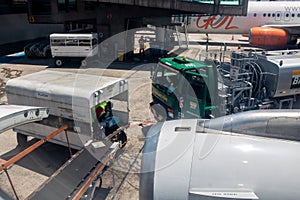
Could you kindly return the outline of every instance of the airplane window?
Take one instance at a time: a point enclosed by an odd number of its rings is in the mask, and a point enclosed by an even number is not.
[[[264,12],[263,17],[266,17],[266,13],[265,14]]]
[[[255,12],[253,16],[256,17],[257,15]]]
[[[299,14],[298,12],[297,17],[300,17],[300,13]]]
[[[291,14],[292,17],[295,17],[295,14]]]
[[[271,17],[271,15],[272,14],[268,13],[268,17]]]
[[[286,17],[289,17],[289,14],[287,12]]]
[[[275,17],[275,13],[274,14],[273,12],[272,17]]]
[[[277,13],[277,17],[280,17],[280,13]]]

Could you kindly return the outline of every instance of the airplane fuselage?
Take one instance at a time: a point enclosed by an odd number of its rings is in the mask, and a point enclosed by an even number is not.
[[[281,27],[297,26],[300,27],[300,2],[278,2],[251,2],[251,0],[248,4],[248,11],[247,16],[215,16],[195,15],[190,18],[190,22],[188,26],[188,32],[198,33],[202,33],[243,34],[248,34],[250,29],[253,27],[261,27],[265,26],[282,28]]]

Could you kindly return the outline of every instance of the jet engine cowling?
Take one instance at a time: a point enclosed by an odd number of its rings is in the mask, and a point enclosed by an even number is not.
[[[193,200],[199,199],[204,200],[227,200],[231,199],[242,200],[248,199],[287,200],[299,199],[300,193],[300,159],[299,155],[300,149],[300,140],[299,127],[300,111],[295,109],[291,110],[261,110],[249,111],[208,120],[200,119],[172,120],[152,126],[147,134],[141,163],[140,186],[140,200],[147,200],[159,199],[164,200],[174,199]]]
[[[289,41],[289,35],[288,31],[284,30],[284,29],[268,27],[254,27],[250,29],[249,40],[250,44],[254,46],[271,47],[283,47],[287,45]]]

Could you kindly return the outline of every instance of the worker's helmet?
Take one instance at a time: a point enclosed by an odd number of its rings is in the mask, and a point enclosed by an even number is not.
[[[104,112],[104,110],[100,105],[96,110],[96,112],[97,118],[101,116]]]
[[[106,101],[103,102],[97,105],[96,110],[96,115],[98,119],[104,112],[107,104],[107,103]]]

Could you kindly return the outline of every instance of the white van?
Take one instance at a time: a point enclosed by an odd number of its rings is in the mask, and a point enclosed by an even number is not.
[[[84,58],[98,55],[98,34],[96,33],[55,33],[50,35],[50,44],[52,56],[55,60],[55,64],[57,67],[61,67],[66,60],[72,58],[78,58],[81,60],[81,64],[82,66],[86,66],[88,61]]]

